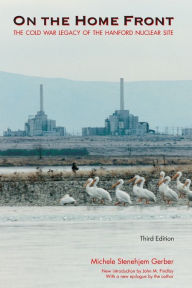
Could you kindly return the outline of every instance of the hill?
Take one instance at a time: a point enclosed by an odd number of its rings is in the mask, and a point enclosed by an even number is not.
[[[65,126],[69,132],[80,131],[82,127],[93,126],[104,126],[104,119],[115,110],[119,109],[119,82],[101,82],[75,81],[59,78],[45,78],[26,76],[4,72],[0,72],[0,98],[1,102],[0,109],[0,134],[9,127],[14,130],[17,129],[23,129],[24,125],[29,115],[34,115],[39,109],[39,86],[41,82],[44,86],[44,109],[49,118],[57,120],[57,126]],[[187,81],[155,81],[133,82],[125,82],[125,108],[130,110],[131,113],[139,116],[139,121],[149,121],[151,128],[169,126],[192,126],[190,105],[192,94],[192,80]]]

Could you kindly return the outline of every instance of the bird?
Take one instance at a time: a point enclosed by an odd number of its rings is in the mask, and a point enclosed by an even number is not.
[[[65,194],[60,200],[60,204],[63,205],[72,204],[76,204],[76,200],[70,195],[69,194]]]
[[[112,199],[109,193],[109,192],[102,188],[97,187],[97,185],[99,181],[99,177],[96,176],[90,186],[92,188],[94,188],[94,192],[96,197],[100,199],[102,204],[106,203],[105,202],[105,200],[109,201],[110,203],[112,200]]]
[[[188,207],[190,203],[191,200],[192,202],[192,192],[189,187],[190,187],[191,183],[191,180],[190,179],[186,179],[184,186],[185,190],[186,188],[186,193],[188,200]]]
[[[127,192],[120,190],[122,187],[124,183],[125,182],[121,179],[119,180],[118,181],[118,182],[113,185],[112,188],[116,188],[116,197],[118,201],[118,202],[115,203],[115,205],[119,205],[120,203],[124,203],[124,207],[126,203],[132,204],[132,202],[130,198],[130,196]]]
[[[93,179],[92,178],[88,178],[88,179],[84,185],[85,189],[86,187],[86,192],[90,197],[93,202],[95,202],[95,191],[94,187],[90,187],[93,181]]]
[[[165,183],[164,197],[166,202],[168,203],[166,204],[170,204],[171,201],[178,201],[178,194],[168,186],[171,180],[172,179],[168,176],[167,176],[159,183],[159,187],[162,183]]]
[[[97,199],[101,201],[102,199],[101,193],[99,191],[97,185],[99,181],[99,177],[95,177],[90,186],[90,188],[92,188],[94,192],[93,191],[95,199]]]
[[[80,169],[76,166],[78,165],[74,162],[72,163],[72,167],[71,167],[74,174],[76,174],[76,172]]]
[[[149,200],[150,201],[156,202],[156,197],[153,192],[147,189],[143,188],[145,182],[145,178],[144,177],[140,177],[140,179],[138,179],[136,183],[141,185],[138,188],[139,197],[142,201],[144,199],[146,200],[146,204],[149,204]]]
[[[184,198],[186,194],[185,187],[184,188],[184,183],[181,182],[180,179],[182,177],[182,173],[183,172],[179,171],[172,177],[172,180],[176,179],[176,184],[177,190],[180,194],[179,198]]]
[[[165,172],[163,171],[161,171],[160,173],[159,183],[158,181],[160,195],[161,195],[162,199],[165,201],[164,195],[165,187],[165,183],[164,183],[161,181],[164,180],[165,176]],[[162,182],[161,184],[161,186],[160,184],[159,186],[160,182]]]
[[[139,184],[137,182],[140,178],[140,176],[138,175],[136,175],[128,181],[128,184],[134,182],[133,187],[133,195],[135,198],[139,198],[139,203],[141,200],[139,196],[140,196],[138,189],[140,188],[136,185]]]

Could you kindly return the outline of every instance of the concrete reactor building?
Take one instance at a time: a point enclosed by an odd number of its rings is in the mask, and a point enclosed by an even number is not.
[[[155,132],[153,130],[149,130],[149,124],[146,122],[139,122],[139,120],[138,116],[135,116],[128,111],[130,110],[125,110],[124,107],[124,79],[120,77],[120,110],[117,110],[105,120],[105,127],[87,127],[82,129],[82,135],[85,136],[91,136],[98,135],[102,136],[109,135],[143,135],[151,132]]]
[[[43,86],[41,83],[40,88],[40,109],[35,116],[29,116],[28,120],[25,124],[25,129],[23,130],[12,131],[11,129],[6,129],[8,130],[3,133],[3,136],[8,137],[17,137],[32,136],[30,137],[37,136],[64,136],[66,135],[66,131],[65,127],[57,127],[56,125],[56,121],[54,120],[48,119],[48,118],[44,111],[43,106]]]

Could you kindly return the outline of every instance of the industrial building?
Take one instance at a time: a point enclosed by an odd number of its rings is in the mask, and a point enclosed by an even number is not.
[[[41,83],[40,88],[40,109],[35,116],[29,116],[28,120],[25,124],[24,130],[11,131],[13,130],[9,129],[2,134],[6,137],[17,137],[32,136],[30,137],[37,136],[64,136],[66,135],[66,131],[65,127],[57,127],[56,125],[56,121],[54,120],[48,119],[48,118],[44,111],[43,106],[43,86]]]
[[[87,127],[82,129],[82,135],[85,136],[91,136],[98,135],[102,136],[107,135],[143,135],[152,132],[152,130],[149,130],[149,124],[146,122],[139,122],[139,117],[134,115],[129,112],[129,110],[124,110],[124,79],[120,77],[120,110],[117,110],[105,120],[105,127]]]
[[[192,128],[182,128],[182,134],[180,135],[185,136],[190,136],[191,138],[192,134]]]

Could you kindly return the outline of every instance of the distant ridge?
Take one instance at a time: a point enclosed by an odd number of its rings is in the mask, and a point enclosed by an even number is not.
[[[57,119],[57,125],[66,127],[69,132],[80,131],[82,127],[95,126],[103,126],[105,118],[119,108],[119,79],[115,82],[89,81],[75,81],[62,78],[48,78],[33,76],[28,76],[5,72],[0,72],[0,134],[9,127],[12,129],[23,129],[24,123],[27,119],[29,115],[35,114],[39,109],[39,85],[41,82],[44,86],[44,93],[45,111],[51,119]],[[192,80],[180,81],[149,81],[127,82],[126,74],[124,75],[125,83],[125,109],[129,109],[131,113],[139,116],[140,121],[148,121],[151,127],[162,126],[183,126],[192,127],[192,114],[191,110],[192,90]]]

